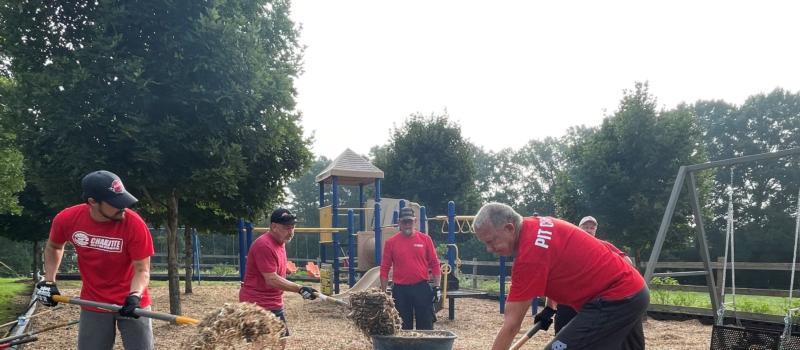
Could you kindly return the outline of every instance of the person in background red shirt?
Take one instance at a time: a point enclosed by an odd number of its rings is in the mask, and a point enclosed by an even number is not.
[[[36,297],[43,305],[50,306],[58,305],[51,296],[60,294],[56,284],[56,275],[63,255],[65,242],[72,244],[78,257],[78,268],[82,278],[81,299],[113,304],[122,305],[120,311],[116,312],[82,306],[77,346],[78,350],[99,350],[112,349],[117,327],[120,331],[124,349],[154,349],[151,319],[141,318],[133,311],[138,308],[150,309],[150,299],[147,287],[149,283],[150,259],[154,252],[152,237],[146,224],[136,212],[127,208],[139,201],[125,189],[120,178],[111,172],[100,170],[88,174],[82,180],[83,194],[86,202],[62,210],[53,220],[49,237],[44,253],[45,279],[36,285]]]
[[[381,262],[380,274],[381,290],[387,290],[389,269],[393,269],[393,278],[392,295],[397,309],[402,320],[402,329],[414,329],[414,322],[416,318],[416,330],[433,330],[434,304],[439,302],[441,298],[440,285],[441,276],[440,263],[431,238],[427,235],[414,229],[416,218],[412,208],[405,207],[400,210],[399,221],[399,227],[401,234],[396,235],[386,241]],[[433,273],[433,286],[428,282],[429,270]]]
[[[499,203],[490,203],[483,206],[475,217],[473,225],[476,237],[487,246],[487,251],[503,256],[514,256],[510,292],[507,299],[503,324],[495,339],[492,350],[507,350],[518,333],[523,319],[534,297],[544,294],[552,303],[566,304],[580,312],[544,349],[553,350],[600,349],[645,349],[645,342],[641,320],[649,304],[649,292],[642,276],[630,265],[613,245],[595,238],[569,222],[549,217],[523,218],[509,206]],[[539,323],[544,330],[548,329],[555,311],[549,305],[534,317],[534,322]]]
[[[310,287],[300,285],[286,279],[287,254],[284,245],[293,239],[296,220],[296,216],[287,209],[280,208],[273,211],[270,218],[270,230],[256,239],[252,244],[248,253],[244,278],[239,294],[239,301],[252,303],[258,305],[271,312],[286,324],[286,320],[283,306],[283,291],[298,292],[306,300],[317,299],[318,291]],[[290,334],[287,326],[280,346],[285,347],[285,338]]]

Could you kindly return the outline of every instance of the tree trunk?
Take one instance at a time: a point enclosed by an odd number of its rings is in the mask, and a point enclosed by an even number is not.
[[[185,271],[185,294],[192,294],[192,284],[193,270],[194,254],[192,234],[192,229],[188,223],[184,223],[185,228],[184,233],[184,251],[185,255],[184,259]]]
[[[38,240],[33,242],[32,249],[33,254],[32,269],[32,279],[37,283],[37,272],[43,272],[42,252],[40,250],[40,243]]]
[[[176,192],[174,190],[168,199],[168,204],[166,221],[167,239],[168,273],[169,289],[170,313],[176,315],[181,315],[180,291],[178,269],[177,247],[178,243],[177,237],[178,223],[178,200]]]

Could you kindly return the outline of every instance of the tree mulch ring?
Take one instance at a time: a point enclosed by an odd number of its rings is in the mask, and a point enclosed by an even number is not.
[[[395,307],[393,299],[384,292],[376,288],[372,288],[361,292],[355,292],[350,294],[350,298],[351,312],[347,315],[366,336],[379,335],[394,335],[400,328],[401,324],[401,320]]]
[[[280,337],[285,331],[285,324],[272,313],[254,304],[248,303],[225,303],[221,309],[208,312],[199,325],[197,336],[190,337],[184,345],[186,350],[238,349],[250,346],[256,347],[260,349],[279,348]]]

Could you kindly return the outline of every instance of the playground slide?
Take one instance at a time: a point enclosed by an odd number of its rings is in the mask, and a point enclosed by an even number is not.
[[[353,286],[353,287],[342,293],[331,296],[332,298],[341,299],[346,297],[352,292],[357,292],[365,290],[373,287],[378,288],[380,287],[380,265],[372,268],[365,272],[362,276]]]

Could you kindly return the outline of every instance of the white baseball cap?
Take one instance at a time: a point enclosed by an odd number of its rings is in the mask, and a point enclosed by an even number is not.
[[[593,222],[597,225],[598,223],[596,219],[594,217],[590,216],[584,216],[580,221],[579,226],[580,226],[587,222]]]

